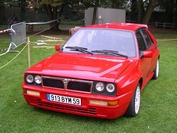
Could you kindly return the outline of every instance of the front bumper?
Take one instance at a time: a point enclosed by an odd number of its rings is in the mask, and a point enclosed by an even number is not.
[[[109,96],[95,95],[88,93],[82,93],[70,91],[65,91],[57,89],[43,88],[44,87],[31,86],[23,84],[22,86],[23,90],[23,94],[26,101],[29,105],[49,110],[66,113],[78,115],[93,117],[99,118],[114,119],[123,115],[127,109],[128,106],[131,99],[131,93],[124,94],[123,96],[114,96],[116,97]],[[47,94],[51,94],[60,95],[64,96],[81,98],[82,103],[79,107],[79,105],[68,104],[59,102],[55,102],[47,100]],[[118,101],[118,104],[117,104],[113,106],[101,105],[91,103],[90,100],[112,101]],[[27,94],[27,90],[32,91],[38,92],[39,95]]]

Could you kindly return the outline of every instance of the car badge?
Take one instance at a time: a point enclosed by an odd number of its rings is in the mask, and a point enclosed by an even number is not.
[[[70,79],[63,79],[63,82],[66,84],[69,80]]]

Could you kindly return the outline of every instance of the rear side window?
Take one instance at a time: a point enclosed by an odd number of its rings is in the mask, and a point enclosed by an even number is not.
[[[142,33],[147,44],[147,47],[150,48],[152,44],[153,44],[151,39],[149,35],[145,29],[142,29]]]
[[[138,32],[137,30],[136,35],[136,36],[138,44],[139,50],[142,51],[146,50],[146,46],[143,38],[139,30]]]

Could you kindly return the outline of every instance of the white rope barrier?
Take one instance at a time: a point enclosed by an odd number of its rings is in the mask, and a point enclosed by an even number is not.
[[[10,29],[1,30],[0,33],[4,33],[10,31],[11,31],[15,34],[16,34],[15,29],[14,31],[11,27]]]
[[[0,33],[4,33],[12,30],[10,29],[4,29],[6,30],[1,30]]]
[[[45,24],[51,23],[59,20],[59,18],[57,19],[45,22],[35,22],[25,23],[28,25],[32,25]]]

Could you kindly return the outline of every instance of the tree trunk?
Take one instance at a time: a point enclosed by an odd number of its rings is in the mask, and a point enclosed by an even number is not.
[[[57,18],[57,10],[58,6],[54,6],[53,9],[53,19],[56,20]],[[54,21],[56,22],[53,22],[53,27],[54,25],[53,29],[54,31],[58,31],[59,30],[58,25],[58,21]]]
[[[58,6],[52,6],[48,4],[44,4],[44,8],[47,14],[48,20],[49,18],[49,21],[57,19],[57,10]],[[50,30],[54,31],[58,31],[59,30],[58,27],[58,23],[56,20],[55,22],[49,23],[50,27]]]
[[[60,25],[61,21],[61,17],[65,7],[67,4],[64,5],[64,3],[61,7],[59,14],[59,18],[58,27]]]
[[[95,24],[96,20],[96,14],[97,16],[96,12],[97,14],[97,9],[99,2],[99,0],[96,0],[94,8],[92,20],[92,24]]]
[[[138,3],[138,23],[141,23],[142,15],[142,0],[139,0]]]
[[[51,5],[47,4],[44,4],[44,8],[46,12],[47,16],[49,20],[52,20],[52,16]]]
[[[137,11],[138,7],[137,4],[139,3],[135,0],[132,0],[132,2],[131,9],[132,9],[131,13],[130,22],[137,22],[138,18],[137,16],[139,15],[137,15],[138,9]]]
[[[154,9],[154,8],[158,6],[155,2],[157,1],[155,0],[150,0],[146,10],[145,13],[145,14],[142,21],[143,24],[148,24],[152,13]]]
[[[175,20],[174,19],[175,23],[175,29],[177,29],[177,10],[175,10],[174,14],[174,18]],[[175,7],[177,7],[177,2],[176,0]]]
[[[0,0],[0,24],[3,24],[4,19],[3,21],[4,13],[4,4],[2,0]]]
[[[166,16],[165,19],[166,17],[165,22],[167,22],[172,23],[173,21],[173,17],[175,11],[177,11],[173,9],[175,9],[175,5],[174,1],[171,1],[165,4],[167,5],[165,12]]]
[[[21,21],[25,21],[26,19],[25,15],[26,17],[25,13],[26,15],[26,0],[21,0],[21,6],[20,4],[21,8]],[[18,21],[20,21],[19,19]]]

